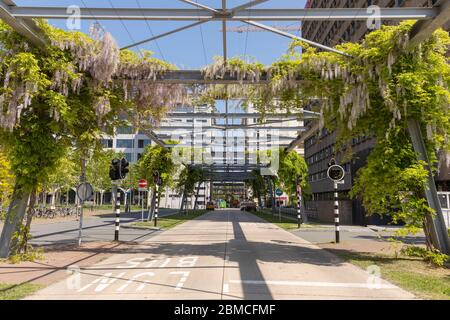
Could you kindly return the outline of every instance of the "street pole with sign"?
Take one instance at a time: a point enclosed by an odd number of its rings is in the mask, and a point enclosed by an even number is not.
[[[91,198],[94,193],[93,192],[93,188],[91,184],[86,182],[82,182],[77,188],[76,192],[81,204],[79,223],[78,240],[78,244],[80,247],[82,240],[83,216],[83,212],[84,202],[90,198]]]
[[[276,197],[277,195],[278,201],[279,220],[281,223],[281,198],[279,198],[283,195],[283,191],[281,189],[277,188],[275,192]]]
[[[109,175],[112,181],[112,190],[114,205],[114,210],[116,219],[115,220],[115,224],[114,241],[119,241],[120,219],[120,195],[118,186],[121,180],[125,179],[126,176],[129,171],[129,162],[124,158],[120,159],[122,160],[116,159],[112,160],[110,167]],[[125,192],[125,202],[127,195]]]
[[[158,171],[154,171],[153,176],[154,181],[155,185],[155,205],[154,222],[154,226],[157,227],[158,214],[159,208],[159,188],[162,184],[162,180]]]
[[[144,221],[144,195],[148,185],[147,180],[143,179],[140,179],[139,182],[139,188],[141,204],[141,219],[143,223]]]
[[[334,209],[335,231],[335,242],[338,243],[340,242],[340,220],[338,194],[338,184],[344,184],[345,171],[342,166],[336,164],[336,160],[332,159],[329,164],[329,167],[327,173],[328,177],[333,181],[334,185]]]
[[[297,212],[298,228],[300,228],[302,223],[301,207],[302,205],[302,191],[300,183],[300,177],[297,176],[296,180],[297,200]]]

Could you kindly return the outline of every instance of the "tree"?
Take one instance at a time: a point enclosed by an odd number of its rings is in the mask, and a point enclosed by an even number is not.
[[[155,146],[148,145],[144,151],[136,166],[136,173],[141,179],[145,179],[148,181],[148,185],[152,188],[151,212],[153,212],[156,198],[156,185],[152,174],[157,171],[158,172],[162,182],[159,190],[163,190],[167,187],[173,186],[173,177],[176,171],[176,168],[172,159],[172,151],[159,145],[153,145]],[[150,213],[148,217],[150,220]]]
[[[265,194],[267,191],[266,185],[264,179],[259,170],[254,170],[251,172],[252,178],[245,181],[250,186],[252,190],[253,196],[257,198],[258,202],[258,205],[261,209],[263,206],[263,202],[262,198]]]
[[[104,197],[102,196],[104,192],[111,189],[111,180],[109,176],[109,172],[111,163],[113,159],[121,159],[123,156],[123,154],[115,152],[111,150],[104,150],[100,147],[95,148],[92,154],[87,163],[86,169],[86,173],[87,181],[92,184],[95,192],[100,192],[100,197]],[[103,203],[103,199],[101,198],[99,202]]]
[[[186,198],[191,196],[195,193],[196,194],[195,199],[194,210],[197,206],[197,202],[199,190],[201,183],[206,179],[204,171],[200,168],[191,166],[187,164],[181,171],[178,176],[176,184],[176,189],[182,197],[182,210],[184,209],[184,205]]]
[[[85,162],[88,158],[90,149],[103,133],[112,133],[114,127],[121,123],[120,117],[131,115],[138,127],[140,119],[159,118],[162,109],[179,103],[183,92],[180,87],[172,87],[170,91],[166,91],[159,86],[140,81],[173,67],[153,58],[147,53],[142,59],[129,50],[120,51],[111,35],[106,32],[101,38],[93,39],[79,32],[67,32],[53,27],[44,21],[38,19],[37,23],[49,45],[44,48],[33,47],[21,36],[4,23],[0,21],[0,55],[2,62],[0,69],[0,141],[6,148],[10,157],[12,171],[16,177],[14,191],[0,239],[0,257],[7,257],[10,253],[12,237],[22,222],[30,194],[40,184],[47,180],[69,148],[75,148],[80,154],[81,178],[85,173]]]
[[[280,155],[279,162],[280,164],[278,172],[278,182],[293,203],[297,202],[296,198],[297,188],[297,179],[299,179],[300,186],[305,194],[309,194],[309,184],[307,180],[308,174],[308,167],[303,157],[300,156],[296,151],[292,151],[288,152],[284,149],[280,149]]]

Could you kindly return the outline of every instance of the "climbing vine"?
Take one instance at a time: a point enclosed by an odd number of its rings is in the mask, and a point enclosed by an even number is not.
[[[384,26],[379,30],[370,33],[359,43],[347,43],[336,47],[345,55],[327,52],[320,52],[300,42],[294,41],[288,53],[270,66],[258,69],[258,75],[265,74],[267,82],[259,85],[221,86],[217,85],[206,90],[203,96],[206,101],[216,98],[242,98],[262,113],[279,109],[298,112],[305,106],[311,106],[322,114],[320,125],[336,132],[337,138],[336,150],[349,160],[352,155],[352,139],[371,136],[375,141],[374,149],[368,159],[366,166],[359,170],[351,195],[361,198],[369,214],[389,215],[396,221],[403,221],[410,231],[426,225],[426,218],[434,214],[424,199],[424,184],[427,178],[427,163],[417,160],[408,132],[408,119],[418,120],[425,137],[431,168],[436,172],[439,160],[450,165],[450,123],[449,100],[450,69],[446,55],[450,40],[449,33],[439,29],[426,41],[415,47],[409,46],[409,35],[414,22],[406,21],[397,26]],[[245,80],[250,69],[253,73],[252,65],[241,67],[241,72],[234,70],[239,64],[233,61],[233,67],[228,68]],[[208,77],[213,77],[212,70],[218,70],[220,77],[224,69],[210,67]],[[304,49],[301,55],[295,50],[299,45]]]

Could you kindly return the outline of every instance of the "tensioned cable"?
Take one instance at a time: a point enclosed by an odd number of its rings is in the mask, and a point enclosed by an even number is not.
[[[199,26],[199,27],[201,38],[203,50],[204,59],[205,61],[205,65],[209,64],[208,63],[208,60],[205,46],[204,37],[202,27],[202,25]],[[198,8],[197,13],[198,11],[198,16],[200,19],[200,11]],[[194,1],[197,3],[198,3],[198,1]]]
[[[94,16],[92,12],[89,7],[88,8],[84,0],[81,0],[81,1],[85,8],[91,15],[92,16]],[[98,25],[99,26],[101,27],[103,31],[105,31],[103,27],[100,23],[98,19],[96,18],[94,18],[94,19]]]
[[[163,60],[166,60],[162,51],[157,40],[155,38],[155,44]],[[154,34],[150,25],[147,19],[145,19],[145,22],[150,33],[153,38],[154,36]],[[142,7],[139,1],[140,0],[136,0],[136,4],[138,5],[139,9],[143,10],[142,9]],[[144,14],[143,15],[144,17]]]
[[[134,44],[136,42],[133,37],[129,30],[125,24],[122,18],[120,18],[115,7],[114,6],[111,0],[108,0],[108,1],[111,6],[111,7],[114,11],[116,15],[119,19],[122,25],[126,31],[129,37]],[[140,54],[141,58],[144,58],[143,54],[140,47],[138,46],[137,45],[139,56]]]
[[[246,59],[247,53],[248,39],[249,33],[249,29],[251,29],[247,26],[246,36],[245,38],[244,55],[244,59],[248,60]],[[249,9],[249,14],[251,18],[251,6]]]

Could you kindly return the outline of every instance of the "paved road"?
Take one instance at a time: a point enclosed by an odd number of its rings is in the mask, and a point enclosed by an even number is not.
[[[78,233],[79,221],[74,220],[53,222],[49,219],[49,223],[36,224],[32,224],[31,233],[33,236],[31,243],[35,245],[64,244],[73,243],[78,241]],[[93,216],[88,217],[83,220],[83,242],[98,241],[110,241],[114,239],[114,229],[115,215],[109,214],[111,215]],[[141,242],[146,240],[156,232],[152,230],[141,230],[120,228],[120,241],[134,241]],[[121,213],[121,225],[141,219],[141,213],[126,214]],[[177,212],[173,209],[160,209],[160,217],[168,216]]]
[[[82,269],[80,273],[76,272],[65,280],[44,289],[29,299],[246,299],[411,299],[412,295],[397,287],[370,275],[369,273],[350,264],[343,262],[330,253],[253,215],[234,210],[223,210],[209,213],[195,220],[189,221],[170,230],[160,233],[143,243],[136,245],[133,250],[115,255],[91,267]]]

